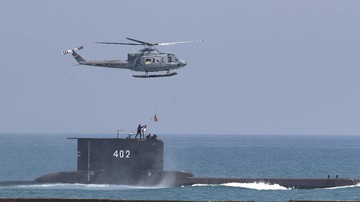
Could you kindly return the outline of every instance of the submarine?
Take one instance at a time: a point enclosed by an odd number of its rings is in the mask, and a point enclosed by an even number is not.
[[[132,186],[163,187],[190,186],[196,184],[202,184],[217,185],[229,183],[257,183],[276,184],[287,188],[296,189],[305,189],[324,188],[355,185],[360,183],[360,178],[332,178],[306,179],[268,178],[227,178],[205,177],[195,177],[192,173],[185,171],[164,171],[164,142],[156,138],[143,139],[123,138],[67,138],[77,140],[77,171],[65,171],[46,174],[37,178],[32,181],[6,181],[0,182],[0,186],[22,185],[45,184],[63,183],[98,184],[127,185]]]

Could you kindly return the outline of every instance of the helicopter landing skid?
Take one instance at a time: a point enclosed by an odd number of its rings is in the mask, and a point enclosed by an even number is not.
[[[177,75],[177,74],[176,72],[172,72],[172,73],[161,74],[149,75],[133,75],[133,77],[138,78],[151,78],[164,77],[168,77]]]

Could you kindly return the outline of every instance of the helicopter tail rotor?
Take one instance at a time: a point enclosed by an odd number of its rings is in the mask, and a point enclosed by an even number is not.
[[[75,51],[80,50],[84,48],[84,46],[82,46],[69,50],[63,51],[62,54],[64,55],[69,53],[73,53]]]

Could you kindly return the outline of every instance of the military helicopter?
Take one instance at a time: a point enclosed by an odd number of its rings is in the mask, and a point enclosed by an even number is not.
[[[70,50],[63,51],[62,54],[64,55],[70,53],[77,61],[81,65],[97,66],[111,68],[127,69],[140,72],[145,72],[145,75],[133,75],[133,77],[138,78],[168,77],[173,76],[178,73],[170,71],[181,68],[187,65],[185,61],[178,59],[174,54],[168,53],[163,53],[157,50],[155,46],[173,45],[180,44],[188,43],[201,42],[205,40],[187,41],[172,42],[158,43],[151,43],[138,40],[130,38],[125,38],[133,42],[129,43],[103,42],[95,42],[101,44],[129,45],[141,45],[145,47],[137,52],[132,53],[128,53],[128,57],[127,60],[86,60],[77,53],[76,51],[83,49],[83,46]],[[159,74],[149,74],[149,72],[160,72],[165,70],[165,73]]]

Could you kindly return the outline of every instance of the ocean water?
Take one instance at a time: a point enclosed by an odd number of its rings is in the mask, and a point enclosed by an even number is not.
[[[336,174],[340,177],[360,178],[360,136],[343,136],[273,135],[169,135],[163,134],[158,137],[165,142],[165,170],[180,170],[192,172],[196,176],[203,177],[290,178],[325,178],[329,175],[334,178]],[[294,189],[287,189],[278,185],[271,185],[260,183],[245,184],[237,183],[214,185],[199,185],[180,187],[166,187],[154,188],[111,185],[57,184],[0,187],[0,198],[99,198],[143,200],[240,200],[265,201],[312,200],[360,200],[360,185],[323,189],[300,190]],[[30,180],[47,173],[62,171],[76,171],[76,140],[70,140],[65,137],[114,137],[114,135],[77,135],[15,134],[0,134],[0,181]]]

